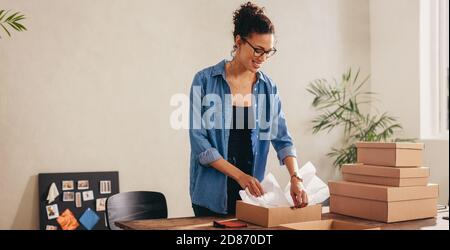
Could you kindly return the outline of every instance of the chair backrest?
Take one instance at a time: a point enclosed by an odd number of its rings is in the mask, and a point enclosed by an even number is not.
[[[135,191],[129,192],[119,193],[109,197],[106,203],[106,214],[108,227],[112,230],[118,230],[121,229],[114,224],[115,221],[123,221],[147,219],[152,219],[167,218],[167,205],[165,197],[162,193],[146,191]]]

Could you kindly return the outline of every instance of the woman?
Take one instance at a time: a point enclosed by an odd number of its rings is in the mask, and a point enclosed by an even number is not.
[[[295,149],[288,131],[276,86],[270,78],[259,70],[263,64],[276,52],[274,45],[274,27],[262,8],[248,2],[234,12],[234,44],[231,61],[224,60],[214,66],[204,69],[195,75],[191,89],[190,101],[190,137],[191,149],[190,172],[190,194],[195,216],[217,216],[235,213],[235,204],[239,197],[239,190],[243,189],[257,197],[263,195],[264,191],[260,184],[264,176],[270,143],[275,149],[281,165],[285,165],[291,177],[291,195],[297,207],[305,206],[308,202],[307,194],[303,191],[302,180],[297,174],[298,168]]]

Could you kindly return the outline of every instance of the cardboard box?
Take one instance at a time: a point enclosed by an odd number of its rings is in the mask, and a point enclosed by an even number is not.
[[[328,184],[329,184],[330,194],[365,199],[383,201],[385,202],[414,200],[434,198],[438,197],[438,184],[429,184],[426,186],[400,187],[393,187],[369,184],[341,181],[329,181]]]
[[[261,226],[266,227],[272,227],[290,223],[307,221],[320,220],[322,213],[322,209],[321,205],[313,205],[302,208],[293,209],[289,207],[282,207],[270,208],[249,204],[242,201],[237,201],[236,206],[236,218],[240,220],[244,221]]]
[[[381,228],[368,225],[359,224],[348,222],[337,220],[319,220],[317,221],[313,221],[296,223],[286,224],[281,225],[282,229],[299,230],[379,230]]]
[[[357,151],[357,162],[362,163],[368,165],[374,165],[394,167],[418,167],[422,166],[423,159],[423,155],[424,143],[389,143],[367,142],[360,142],[356,143]]]
[[[341,181],[329,181],[330,194],[330,212],[377,221],[386,222],[394,222],[419,219],[435,217],[437,213],[438,184],[429,184],[426,186],[402,187],[392,187]]]
[[[342,166],[342,170],[343,178],[346,181],[381,185],[401,187],[410,186],[426,186],[428,182],[429,172],[429,168],[422,167],[418,168],[393,168],[387,167],[366,165],[360,164],[347,164]]]

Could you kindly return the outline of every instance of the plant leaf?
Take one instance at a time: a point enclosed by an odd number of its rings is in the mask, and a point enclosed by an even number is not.
[[[11,34],[10,33],[2,23],[0,23],[0,25],[5,31],[8,35],[9,36],[11,37]]]

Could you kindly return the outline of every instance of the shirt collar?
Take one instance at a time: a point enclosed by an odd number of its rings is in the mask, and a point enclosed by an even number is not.
[[[213,77],[221,75],[222,76],[224,80],[226,80],[225,71],[225,64],[230,61],[226,60],[228,59],[225,59],[223,60],[214,66],[213,65],[212,75]],[[265,79],[262,72],[258,71],[257,74],[259,80],[264,81],[265,81]]]

